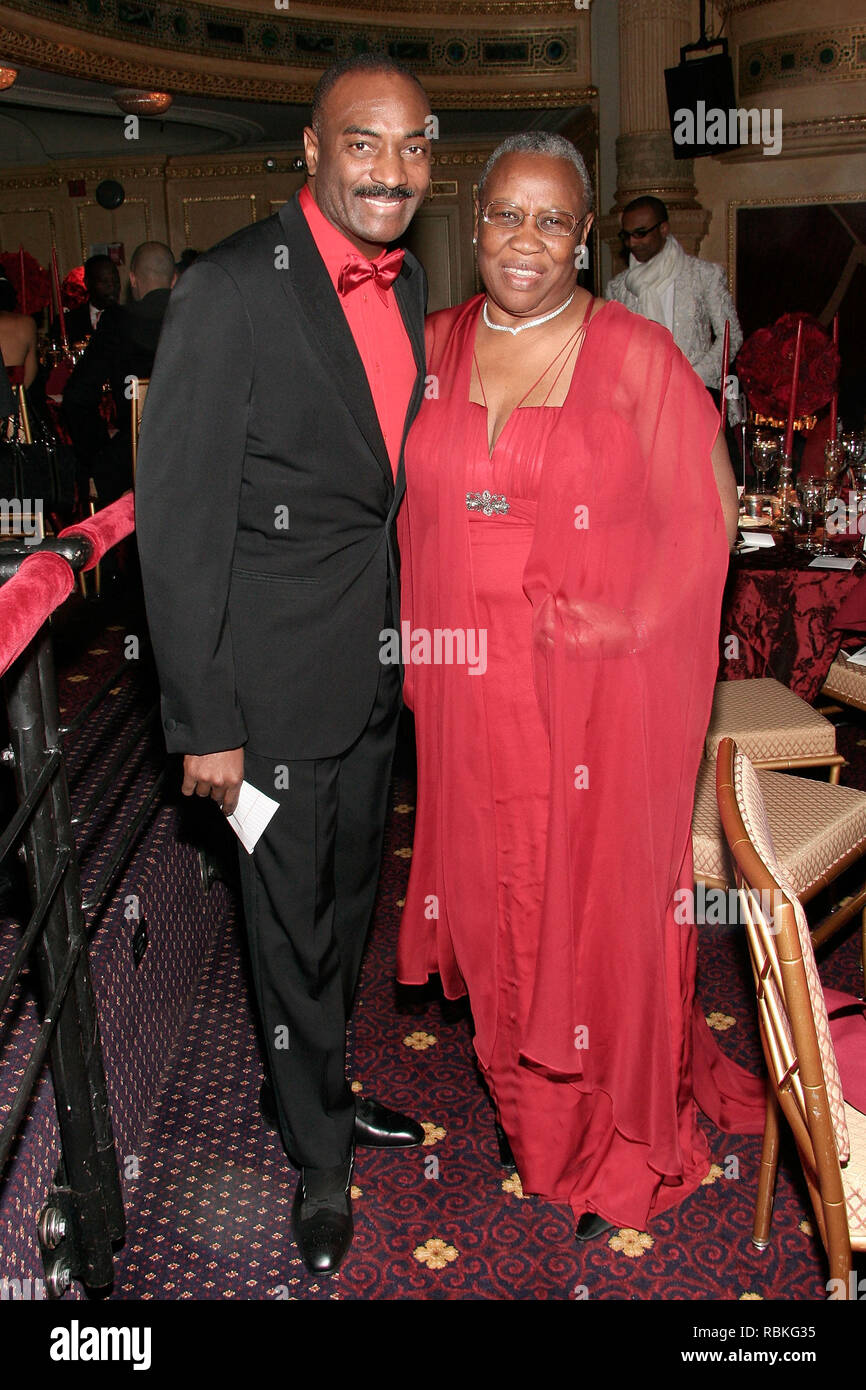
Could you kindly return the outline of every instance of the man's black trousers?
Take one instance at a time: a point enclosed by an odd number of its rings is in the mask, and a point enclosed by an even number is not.
[[[348,1161],[353,1138],[354,1102],[345,1074],[346,1023],[351,1008],[377,888],[400,703],[399,666],[382,665],[376,699],[366,727],[354,744],[339,756],[307,761],[281,761],[245,747],[245,780],[281,803],[251,856],[240,847],[241,880],[254,981],[267,1054],[264,1062],[273,1082],[284,1145],[291,1160],[299,1167],[332,1168]]]

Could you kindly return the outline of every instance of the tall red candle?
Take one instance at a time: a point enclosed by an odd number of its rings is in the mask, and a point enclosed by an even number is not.
[[[23,314],[27,314],[27,304],[25,275],[24,254],[23,246],[19,243],[19,263],[20,295],[19,312]]]
[[[726,420],[726,384],[728,369],[730,324],[726,318],[723,339],[723,347],[721,371],[720,414],[721,427],[724,431]]]
[[[831,399],[830,416],[830,428],[829,437],[831,442],[835,442],[837,435],[838,409],[838,378],[837,380],[837,388],[835,389]],[[832,328],[832,338],[834,345],[838,352],[839,336],[839,332],[838,313],[834,316]]]
[[[798,322],[793,369],[792,384],[785,435],[784,450],[786,457],[790,459],[792,453],[794,422],[796,414],[796,400],[799,382],[800,366],[801,361],[803,321],[802,317]]]
[[[69,346],[65,317],[63,310],[61,292],[61,285],[58,268],[56,248],[52,244],[52,279],[63,348],[67,351]]]

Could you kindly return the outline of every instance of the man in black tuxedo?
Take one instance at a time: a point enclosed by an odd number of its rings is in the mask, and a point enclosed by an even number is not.
[[[365,56],[330,68],[319,83],[305,140],[309,184],[275,215],[230,237],[189,266],[173,293],[147,400],[139,451],[137,522],[145,595],[163,694],[163,720],[168,749],[185,755],[183,791],[214,798],[226,813],[233,812],[243,778],[280,804],[251,857],[240,851],[244,905],[276,1114],[288,1155],[301,1171],[293,1212],[295,1236],[307,1267],[319,1275],[336,1270],[353,1237],[349,1187],[354,1145],[410,1145],[423,1141],[422,1126],[373,1101],[353,1097],[345,1075],[345,1032],[377,886],[400,694],[398,670],[379,661],[381,629],[398,626],[399,578],[394,523],[404,488],[402,443],[423,397],[425,276],[413,256],[384,249],[402,235],[429,186],[428,98],[413,75],[385,57]]]
[[[108,505],[132,486],[131,433],[131,378],[149,379],[172,286],[177,278],[172,250],[164,243],[146,242],[135,249],[130,264],[131,303],[125,305],[111,304],[106,308],[95,331],[64,388],[62,409],[79,463],[82,478],[93,478],[100,507]],[[115,406],[116,425],[110,429],[100,410],[105,382],[109,383]]]
[[[119,272],[116,265],[109,256],[102,254],[90,257],[84,264],[84,280],[88,295],[87,301],[71,310],[64,311],[68,343],[73,344],[89,339],[96,329],[105,310],[111,305],[117,305],[120,299],[121,287]]]

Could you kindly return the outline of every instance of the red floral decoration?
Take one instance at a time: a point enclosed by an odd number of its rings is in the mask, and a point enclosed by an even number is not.
[[[787,417],[792,385],[794,357],[798,323],[803,322],[801,365],[795,408],[798,417],[813,415],[829,402],[838,381],[840,358],[831,336],[812,315],[804,313],[790,313],[782,316],[771,327],[758,329],[744,343],[736,359],[736,370],[751,406],[759,413],[783,419]]]
[[[66,276],[62,282],[61,289],[62,302],[65,309],[73,309],[87,302],[89,297],[84,278],[84,267],[81,265],[74,268]]]
[[[22,297],[21,272],[21,254],[17,251],[0,253],[0,263],[16,291],[17,301],[17,311],[29,314],[37,314],[50,303],[50,274],[27,252],[23,251],[24,273],[24,293]]]

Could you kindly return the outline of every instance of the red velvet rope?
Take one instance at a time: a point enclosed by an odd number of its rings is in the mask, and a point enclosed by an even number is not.
[[[49,552],[37,552],[25,558],[17,572],[0,590],[0,673],[4,673],[30,642],[51,613],[63,602],[73,588],[74,576],[71,566],[62,556]]]
[[[83,521],[74,523],[59,533],[61,539],[79,536],[87,537],[93,547],[93,553],[84,570],[92,569],[114,545],[134,530],[134,499],[131,491],[124,494],[117,501]]]
[[[22,561],[17,573],[0,589],[0,674],[4,673],[24,650],[50,615],[66,598],[74,587],[75,577],[72,567],[60,554],[35,550]],[[130,492],[94,516],[67,528],[59,534],[64,538],[85,536],[93,547],[93,553],[85,568],[93,568],[109,549],[134,530],[134,495]]]

